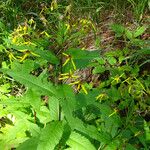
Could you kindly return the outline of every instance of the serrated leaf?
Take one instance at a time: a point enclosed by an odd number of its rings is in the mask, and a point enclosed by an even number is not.
[[[59,139],[60,141],[62,135],[63,129],[62,123],[57,121],[58,122],[52,122],[45,127],[47,128],[45,128],[40,132],[42,133],[37,136],[39,137],[33,137],[27,140],[18,146],[17,150],[27,150],[25,149],[34,150],[53,150],[55,147],[59,142]]]
[[[30,88],[24,96],[23,99],[24,102],[28,102],[34,109],[35,110],[39,110],[41,105],[41,93],[39,93],[35,90],[31,89]]]
[[[49,50],[39,50],[35,52],[39,55],[44,59],[53,64],[59,64],[59,61],[57,57]]]
[[[41,109],[36,112],[36,117],[39,119],[40,123],[45,124],[53,120],[52,119],[50,116],[50,111],[49,110],[46,106],[42,106],[39,108]]]
[[[76,106],[75,101],[75,96],[73,92],[73,91],[70,86],[66,85],[62,85],[64,86],[61,86],[59,90],[59,94],[56,96],[59,96],[60,102],[60,104],[64,113],[66,118],[67,118],[67,120],[70,124],[70,125],[74,126],[76,122],[75,123],[75,118],[73,116],[73,112],[75,109],[75,104]]]
[[[96,150],[96,149],[87,138],[86,138],[80,134],[75,132],[72,132],[68,141],[67,140],[67,145],[69,145],[70,146],[72,150]]]
[[[78,68],[82,68],[87,67],[88,64],[94,59],[98,57],[100,52],[98,50],[94,51],[88,51],[79,49],[75,49],[71,48],[73,49],[69,49],[65,52],[68,54],[72,56],[72,58],[74,61],[77,67]]]
[[[2,71],[15,79],[15,80],[28,87],[31,88],[38,90],[40,92],[42,93],[40,94],[51,95],[55,95],[56,93],[56,91],[54,87],[51,83],[45,81],[44,83],[43,81],[38,79],[39,78],[32,75],[28,74],[25,72],[21,72],[15,71],[10,69],[6,70],[3,69]]]
[[[101,114],[101,118],[104,123],[104,126],[99,127],[102,129],[100,130],[104,132],[104,134],[108,135],[106,134],[111,134],[112,138],[113,137],[118,133],[118,128],[120,127],[121,123],[120,117],[119,116],[115,110],[112,110],[110,106],[106,104],[101,104],[100,106]]]
[[[22,101],[18,101],[18,100],[14,98],[10,98],[6,100],[1,99],[3,100],[0,101],[0,104],[9,106],[14,107],[19,107],[17,108],[22,107],[27,107],[31,105],[27,102]]]
[[[11,65],[11,69],[15,70],[19,72],[24,72],[29,73],[33,70],[35,69],[35,65],[34,67],[35,64],[33,60],[28,60],[24,61],[21,65],[18,61],[14,61]]]
[[[63,126],[61,122],[57,121],[53,122],[52,122],[47,125],[41,132],[38,143],[37,150],[54,150],[55,147],[59,142],[62,136],[63,132]]]
[[[50,114],[50,116],[51,120],[58,120],[59,118],[59,101],[55,96],[54,98],[53,96],[49,98],[48,103]]]
[[[76,106],[76,100],[73,92],[71,88],[67,85],[62,85],[64,86],[60,87],[60,90],[59,95],[61,92],[60,99],[60,103],[62,107],[62,109],[64,113],[65,117],[73,131],[75,128],[76,130],[81,132],[92,138],[101,142],[108,143],[111,141],[111,136],[109,134],[105,134],[102,132],[98,132],[97,128],[93,126],[88,125],[84,125],[84,124],[81,120],[76,117],[76,119],[73,115],[74,110],[75,112]]]
[[[82,133],[87,134],[85,135],[89,136],[94,139],[100,142],[102,142],[106,144],[110,143],[111,141],[111,135],[109,133],[101,131],[102,132],[98,132],[98,130],[95,126],[89,125],[85,125],[85,127],[82,121],[78,119],[78,121],[76,118],[76,123],[74,128],[78,131],[80,131]]]

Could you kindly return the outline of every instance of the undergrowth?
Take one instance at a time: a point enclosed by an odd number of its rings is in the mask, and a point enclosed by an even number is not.
[[[147,15],[150,4],[149,0],[129,0],[122,2],[121,0],[105,1],[90,0],[82,1],[78,0],[72,1],[42,1],[9,0],[0,2],[1,13],[0,11],[0,29],[0,96],[0,150],[64,150],[62,149],[74,150],[146,150],[150,149],[150,75],[150,71],[149,67],[150,61],[150,49],[149,30]],[[127,11],[132,19],[131,23],[126,21],[127,17],[126,15]],[[101,18],[104,15],[110,14],[114,17],[110,16]],[[106,30],[103,32],[99,30]]]

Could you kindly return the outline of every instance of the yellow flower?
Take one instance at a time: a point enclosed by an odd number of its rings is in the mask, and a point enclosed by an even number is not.
[[[58,0],[52,0],[51,5],[51,11],[53,11],[53,10],[58,8],[57,1]]]
[[[96,31],[96,29],[94,25],[90,20],[82,19],[81,18],[80,22],[83,26],[87,28],[92,27],[94,31],[95,33]]]
[[[12,42],[14,45],[17,41],[17,37],[15,35],[12,40]]]
[[[108,116],[110,117],[117,113],[119,111],[116,109],[113,110],[115,111]]]
[[[61,74],[61,78],[60,76],[59,80],[72,79],[76,79],[80,77],[75,75],[74,74],[70,69],[70,72],[68,73]]]
[[[50,36],[45,30],[45,34],[49,39]]]
[[[18,58],[20,58],[20,62],[23,62],[28,56],[32,54],[34,56],[39,57],[39,55],[32,52],[28,50],[22,50],[20,51],[24,53],[25,54],[21,57]]]
[[[85,50],[85,47],[82,47],[81,50]]]
[[[20,45],[29,45],[38,46],[36,44],[29,41],[25,42],[24,42]]]
[[[69,55],[65,53],[61,53],[65,56],[66,56],[67,59],[66,60],[63,64],[63,68],[70,60],[72,65],[74,69],[75,70],[76,70],[76,66],[74,62],[72,57]]]
[[[66,30],[68,31],[70,28],[70,24],[66,23],[65,26],[66,24]]]
[[[118,83],[120,82],[120,79],[124,74],[124,73],[119,76],[118,75],[113,78],[112,76],[113,81],[111,83],[115,82]]]
[[[71,85],[77,85],[77,89],[78,91],[83,90],[84,93],[87,94],[88,94],[88,93],[85,87],[80,80],[79,81],[75,81],[75,82],[68,84]]]
[[[11,63],[13,59],[16,60],[16,57],[13,55],[14,54],[10,52],[8,55],[8,56]]]
[[[14,31],[18,32],[23,31],[23,28],[20,24],[17,29]]]
[[[107,94],[103,93],[99,94],[96,98],[96,100],[100,99],[100,102],[103,98],[107,97]]]
[[[32,17],[28,22],[30,25],[34,24],[35,22]]]
[[[23,28],[24,34],[26,34],[28,29],[27,25],[26,24]]]
[[[140,135],[141,134],[143,133],[140,131],[139,131],[135,133],[134,136],[135,137]]]

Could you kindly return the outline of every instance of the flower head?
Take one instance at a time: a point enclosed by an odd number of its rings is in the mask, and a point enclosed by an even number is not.
[[[74,74],[70,69],[69,73],[64,73],[60,75],[62,76],[58,79],[61,80],[72,79],[76,79],[80,77],[75,75]]]
[[[88,93],[84,85],[81,80],[77,81],[76,81],[69,84],[70,85],[77,85],[77,91],[84,90],[82,91],[86,94],[88,94]]]
[[[72,56],[69,55],[65,53],[61,53],[66,57],[66,61],[63,63],[63,67],[64,66],[70,61],[72,65],[74,70],[76,70],[76,66],[73,60]]]

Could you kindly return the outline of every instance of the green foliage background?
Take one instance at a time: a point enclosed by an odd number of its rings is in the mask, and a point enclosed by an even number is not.
[[[50,0],[42,1],[11,0],[3,1],[0,1],[1,12],[0,13],[0,91],[0,150],[10,150],[14,149],[19,150],[61,150],[65,149],[72,150],[126,150],[135,149],[146,150],[150,149],[150,75],[149,65],[150,61],[149,19],[147,19],[150,3],[148,0],[127,0],[122,2],[121,0],[106,1],[88,0],[84,1],[76,0],[64,1]],[[107,50],[103,48],[102,36],[98,31],[103,29],[101,25],[108,25],[113,37],[111,45],[108,44]],[[112,12],[113,23],[102,20],[103,14],[107,15]],[[131,13],[132,21],[126,21],[129,12]],[[92,41],[93,48],[88,45]]]

